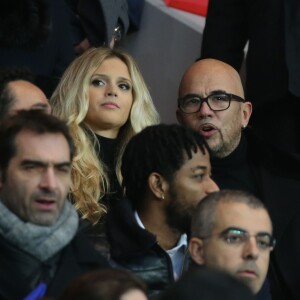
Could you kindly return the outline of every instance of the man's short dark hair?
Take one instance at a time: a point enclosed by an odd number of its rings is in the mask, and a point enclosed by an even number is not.
[[[8,84],[11,82],[21,80],[27,81],[31,83],[34,83],[34,77],[32,73],[27,69],[17,68],[12,67],[10,68],[6,68],[0,69],[0,120],[4,118],[8,113],[11,108],[14,104],[16,100],[13,94],[8,87]]]
[[[15,141],[17,136],[21,131],[26,130],[39,134],[52,133],[59,133],[63,135],[66,139],[68,143],[70,150],[70,159],[72,160],[74,153],[74,145],[71,137],[69,131],[68,127],[64,121],[62,121],[55,117],[44,113],[38,110],[21,110],[14,114],[3,119],[0,123],[0,168],[4,175],[11,158],[15,156],[17,151]]]
[[[200,237],[210,236],[214,228],[216,220],[216,211],[218,203],[242,203],[254,209],[266,209],[264,205],[258,198],[251,194],[245,191],[237,190],[227,190],[225,189],[220,191],[211,193],[204,198],[197,206],[193,214],[192,220],[191,231],[191,237]]]
[[[209,151],[205,141],[197,132],[179,125],[169,125],[161,124],[147,127],[131,139],[126,148],[123,154],[121,171],[123,180],[122,184],[125,189],[126,195],[134,207],[138,208],[144,197],[147,189],[149,175],[153,172],[157,172],[168,181],[171,182],[177,170],[179,170],[186,160],[192,158],[192,154],[200,150],[204,154]]]

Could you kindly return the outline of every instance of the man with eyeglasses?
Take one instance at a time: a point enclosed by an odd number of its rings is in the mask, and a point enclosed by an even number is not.
[[[222,191],[213,193],[205,197],[197,206],[193,215],[191,233],[191,238],[189,244],[189,249],[192,260],[196,265],[204,265],[208,267],[224,270],[228,272],[243,282],[251,289],[254,294],[258,293],[262,286],[267,274],[269,264],[270,254],[276,244],[272,234],[272,224],[268,213],[262,202],[252,195],[246,192],[235,190],[224,190]]]
[[[229,64],[213,59],[203,59],[192,64],[184,74],[180,84],[177,114],[178,121],[186,127],[192,128],[205,138],[211,151],[212,176],[220,188],[244,190],[250,192],[260,199],[267,207],[274,225],[274,234],[279,242],[271,258],[270,270],[268,276],[273,300],[298,300],[300,293],[299,277],[300,269],[300,241],[299,237],[300,219],[300,164],[299,159],[272,145],[254,135],[250,128],[246,128],[252,112],[252,103],[245,99],[242,84],[238,73]],[[281,109],[292,109],[283,105]]]
[[[224,157],[231,153],[237,146],[241,138],[241,129],[247,126],[252,110],[252,105],[249,101],[245,101],[242,85],[239,80],[239,76],[235,70],[228,65],[219,61],[208,59],[197,62],[190,67],[184,75],[180,85],[179,92],[177,118],[180,123],[197,131],[206,139],[215,157]],[[226,76],[223,75],[226,70]]]

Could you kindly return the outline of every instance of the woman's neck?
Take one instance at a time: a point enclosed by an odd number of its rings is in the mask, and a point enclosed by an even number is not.
[[[94,132],[96,134],[103,137],[112,139],[116,139],[118,135],[119,129],[100,130],[96,130],[92,129]]]

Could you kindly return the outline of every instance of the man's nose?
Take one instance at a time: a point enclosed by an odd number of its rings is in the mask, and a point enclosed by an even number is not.
[[[208,194],[212,193],[213,192],[219,191],[219,187],[218,186],[212,178],[209,178],[207,183],[206,192]]]
[[[251,259],[255,260],[258,258],[259,254],[259,249],[258,249],[256,240],[254,236],[251,236],[245,243],[243,250],[243,258],[247,260]]]
[[[205,101],[204,100],[201,104],[200,110],[198,112],[199,115],[203,117],[211,116],[213,113],[213,112],[208,105],[209,104]]]
[[[57,185],[57,180],[55,172],[53,168],[47,168],[43,174],[42,174],[39,186],[41,187],[39,188],[50,190],[48,191],[52,191],[56,189]]]

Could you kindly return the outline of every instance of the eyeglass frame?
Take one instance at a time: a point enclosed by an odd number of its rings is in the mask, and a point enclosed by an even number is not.
[[[231,245],[242,245],[249,241],[250,237],[255,237],[256,244],[258,248],[259,249],[263,251],[268,250],[272,252],[276,245],[276,240],[273,235],[267,232],[260,232],[254,235],[249,234],[249,232],[243,229],[236,227],[229,227],[227,228],[221,232],[202,237],[198,237],[201,239],[206,240],[204,239],[209,239],[214,236],[216,236],[223,240],[226,244]],[[234,242],[230,242],[226,240],[226,234],[232,230],[233,231],[237,231],[241,233],[241,237],[247,238],[243,241],[241,241],[236,243]],[[267,248],[260,247],[256,238],[263,235],[268,235],[270,238],[270,243],[267,247]]]
[[[206,97],[202,97],[197,94],[189,94],[183,97],[179,97],[177,100],[178,104],[178,107],[181,112],[185,114],[191,114],[199,112],[202,106],[203,102],[205,102],[212,111],[222,111],[226,110],[230,107],[232,99],[243,103],[247,101],[243,98],[237,95],[229,93],[223,92],[216,92],[211,94]],[[223,109],[216,110],[211,108],[209,102],[208,103],[208,98],[213,96],[217,96],[220,95],[225,95],[229,97],[229,103],[227,108]],[[184,112],[182,108],[180,102],[188,97],[192,97],[197,98],[201,101],[199,108],[194,112]]]

